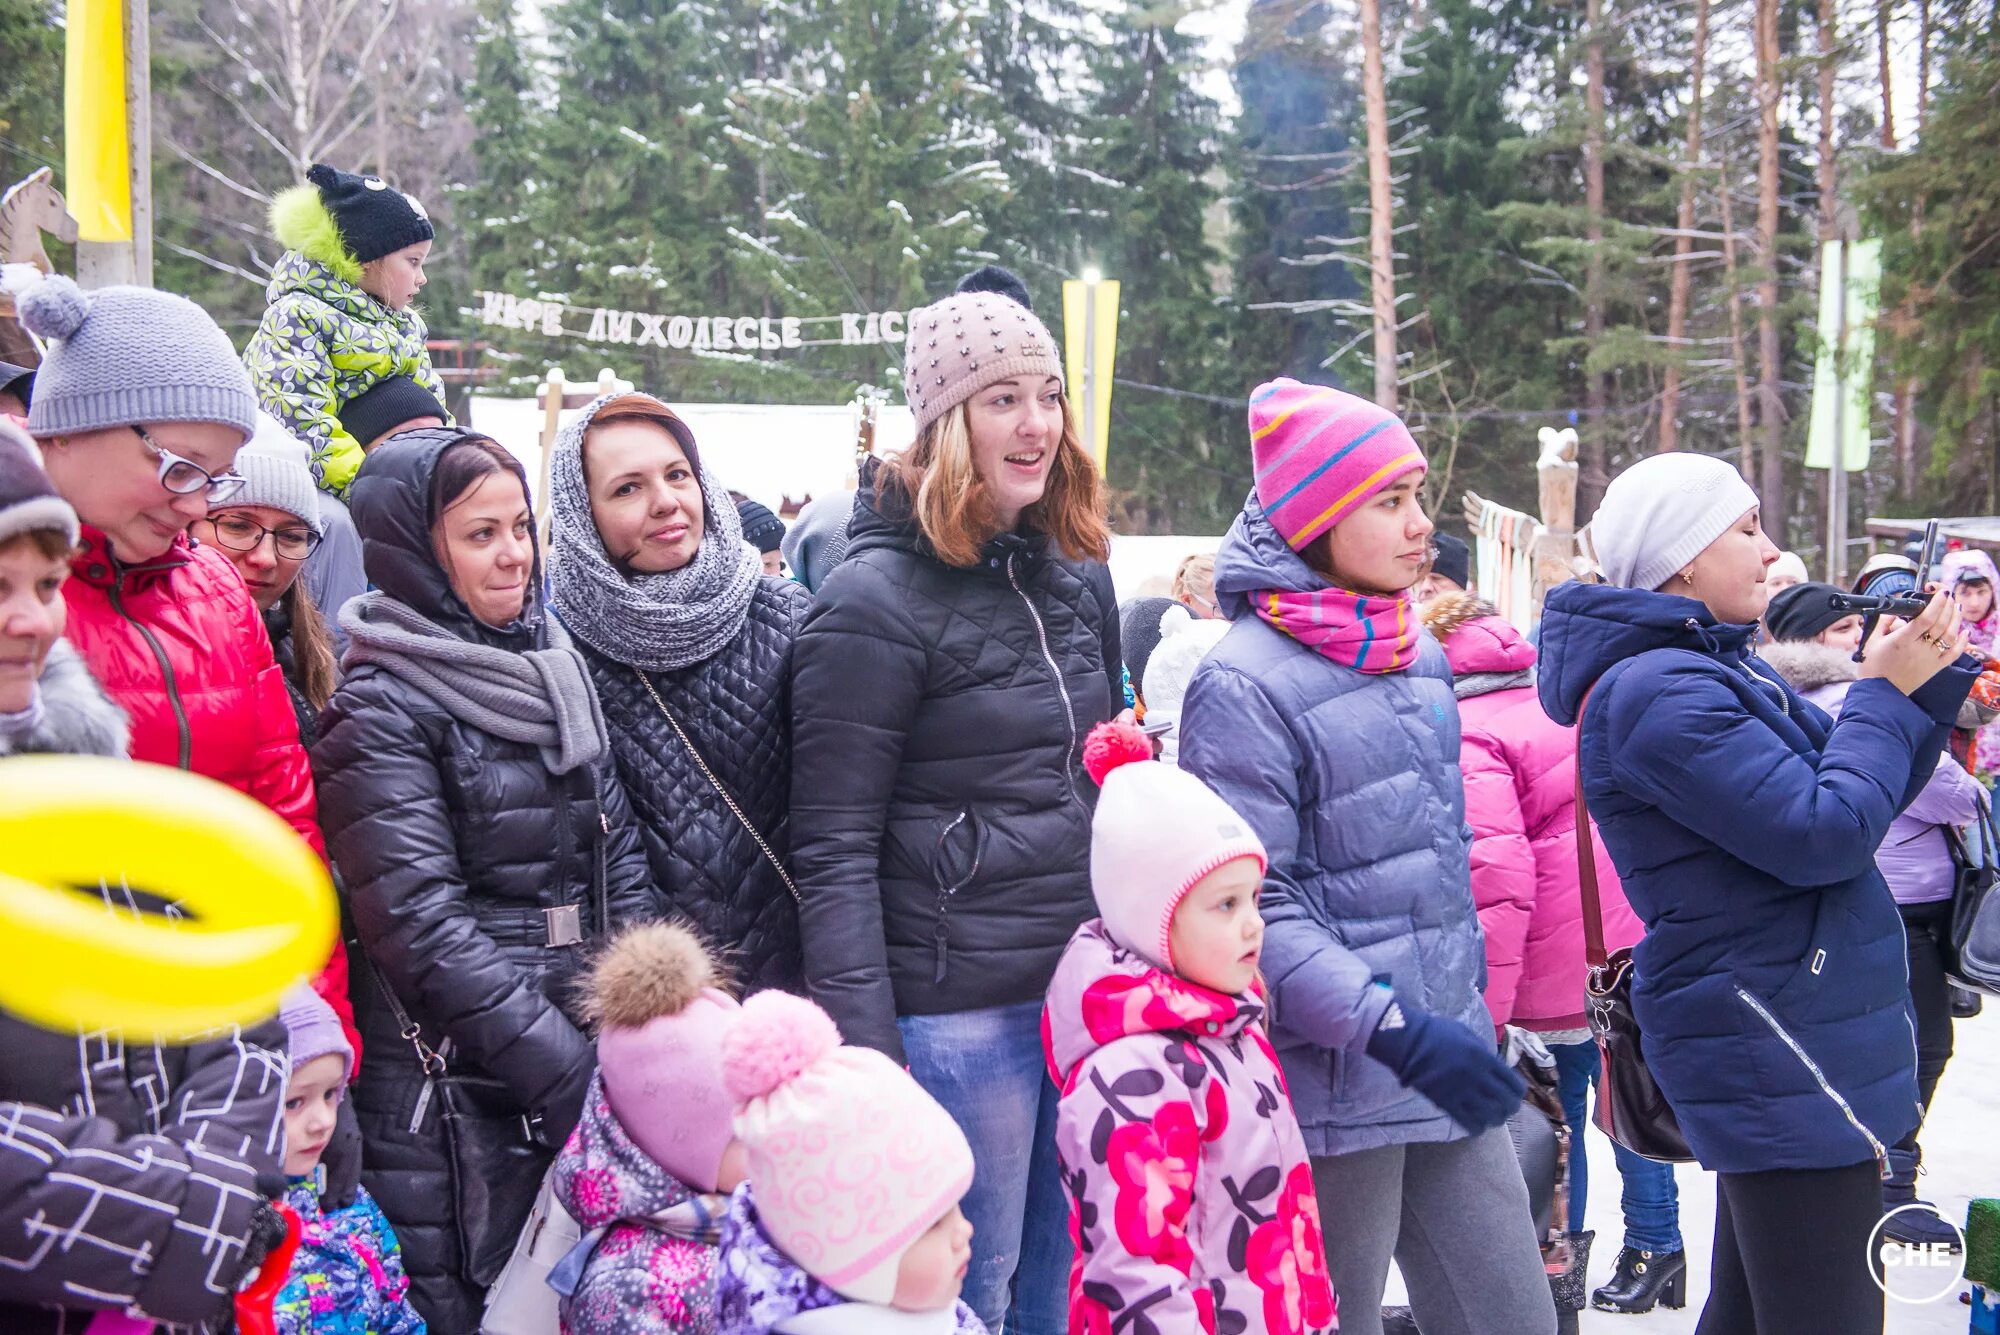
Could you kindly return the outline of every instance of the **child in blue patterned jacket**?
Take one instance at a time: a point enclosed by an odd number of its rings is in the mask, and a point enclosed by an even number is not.
[[[331,1008],[305,985],[288,994],[280,1011],[289,1035],[291,1074],[284,1107],[286,1142],[284,1167],[288,1181],[285,1202],[301,1219],[301,1241],[273,1310],[280,1335],[425,1335],[426,1324],[411,1305],[399,1245],[387,1218],[363,1187],[350,1207],[329,1211],[322,1209],[320,1159],[333,1133],[336,1110],[351,1075],[353,1053]]]

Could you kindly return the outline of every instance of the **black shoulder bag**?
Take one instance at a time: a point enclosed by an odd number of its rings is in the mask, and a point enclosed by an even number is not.
[[[1945,973],[1956,986],[2000,996],[2000,896],[1994,893],[1996,881],[2000,881],[2000,841],[1990,804],[1983,797],[1979,803],[1978,825],[1981,845],[1979,858],[1975,863],[1962,833],[1951,826],[1942,827],[1956,867],[1950,927],[1945,943],[1944,958]]]
[[[1674,1112],[1645,1063],[1640,1026],[1630,1000],[1634,960],[1628,947],[1608,955],[1605,948],[1592,828],[1587,809],[1581,767],[1582,710],[1590,699],[1587,692],[1577,720],[1578,751],[1575,800],[1576,842],[1588,971],[1586,988],[1588,1019],[1600,1055],[1601,1077],[1593,1120],[1615,1143],[1645,1158],[1670,1163],[1695,1161]]]

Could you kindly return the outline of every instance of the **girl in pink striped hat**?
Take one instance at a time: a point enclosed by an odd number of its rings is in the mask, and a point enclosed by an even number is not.
[[[1248,406],[1256,489],[1216,555],[1215,594],[1232,627],[1193,675],[1181,713],[1181,765],[1244,817],[1269,854],[1260,909],[1266,924],[1260,967],[1272,993],[1273,1035],[1309,1157],[1343,1332],[1380,1335],[1380,1300],[1391,1256],[1400,1264],[1424,1335],[1550,1335],[1556,1317],[1505,1121],[1522,1099],[1524,1083],[1500,1061],[1483,999],[1484,947],[1470,886],[1457,708],[1447,659],[1415,615],[1410,593],[1431,560],[1432,528],[1419,499],[1428,463],[1406,426],[1390,411],[1340,390],[1280,378],[1257,389]]]

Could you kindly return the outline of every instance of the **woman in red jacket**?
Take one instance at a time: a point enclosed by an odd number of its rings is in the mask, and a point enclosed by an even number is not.
[[[16,297],[20,322],[49,344],[27,426],[43,448],[47,474],[83,522],[65,593],[69,617],[67,636],[111,698],[130,715],[132,758],[181,768],[221,781],[267,804],[323,856],[310,773],[286,689],[256,608],[239,574],[220,553],[192,542],[186,527],[241,490],[232,462],[254,429],[256,401],[248,376],[223,332],[201,308],[181,297],[135,287],[109,287],[86,294],[65,278],[51,276]],[[338,950],[316,985],[352,1032],[343,953]]]

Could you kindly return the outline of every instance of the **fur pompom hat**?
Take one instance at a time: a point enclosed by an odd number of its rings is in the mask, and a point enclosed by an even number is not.
[[[909,1073],[879,1051],[842,1045],[834,1021],[813,1002],[774,990],[750,996],[724,1041],[724,1079],[740,1104],[735,1128],[746,1149],[751,1187],[760,1216],[778,1247],[812,1276],[849,1299],[883,1305],[892,1302],[901,1260],[912,1244],[961,1200],[972,1181],[974,1166],[970,1144],[949,1114]]]
[[[271,219],[274,236],[282,245],[326,266],[349,284],[359,282],[361,266],[412,245],[434,240],[435,230],[422,204],[376,176],[347,173],[316,163],[308,170],[306,183],[283,191],[272,204]]]
[[[588,1008],[600,1027],[597,1043],[601,1079],[610,1108],[632,1141],[673,1177],[702,1193],[716,1192],[723,1157],[732,1139],[735,1107],[722,1079],[723,1038],[742,1011],[737,1001],[720,988],[720,972],[701,942],[684,927],[655,921],[630,928],[614,939],[594,966],[588,982]]]
[[[1266,850],[1247,822],[1198,777],[1153,759],[1150,739],[1135,725],[1113,721],[1094,728],[1085,742],[1083,763],[1102,789],[1092,823],[1091,876],[1094,899],[1107,930],[1117,942],[1168,973],[1174,972],[1170,940],[1173,914],[1194,885],[1211,872],[1240,857],[1255,858],[1261,871],[1269,865]]]

